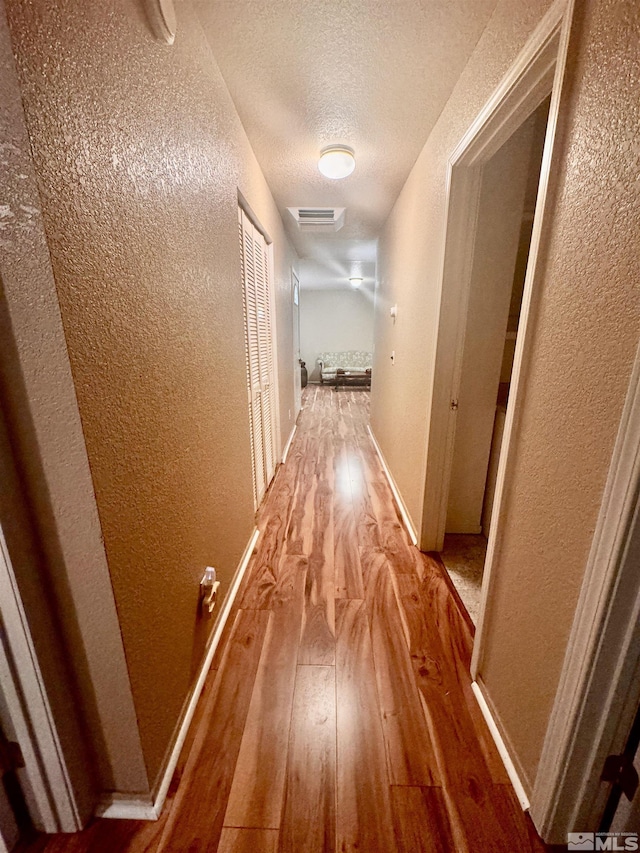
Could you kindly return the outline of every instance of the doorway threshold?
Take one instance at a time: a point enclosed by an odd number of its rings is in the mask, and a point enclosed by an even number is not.
[[[440,556],[452,582],[474,625],[476,626],[480,608],[482,580],[487,547],[487,540],[484,535],[462,534],[446,534],[443,549]]]

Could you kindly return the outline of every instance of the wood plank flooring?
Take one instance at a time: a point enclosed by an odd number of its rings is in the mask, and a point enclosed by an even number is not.
[[[471,630],[436,558],[420,553],[409,541],[367,432],[369,392],[309,387],[304,391],[304,406],[286,464],[280,467],[259,514],[260,538],[227,624],[162,815],[157,823],[98,820],[76,836],[41,836],[21,849],[21,853],[354,853],[541,853],[547,849],[520,808],[470,688]]]

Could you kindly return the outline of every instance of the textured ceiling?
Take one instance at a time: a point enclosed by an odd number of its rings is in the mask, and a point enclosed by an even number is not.
[[[273,193],[291,239],[301,259],[301,285],[334,287],[357,270],[372,275],[376,239],[404,182],[496,5],[494,0],[238,0],[196,0],[202,23],[251,143]],[[287,211],[288,206],[346,206],[346,224],[337,234],[302,234]],[[344,143],[356,150],[356,172],[339,182],[322,177],[317,168],[319,150],[330,143]]]

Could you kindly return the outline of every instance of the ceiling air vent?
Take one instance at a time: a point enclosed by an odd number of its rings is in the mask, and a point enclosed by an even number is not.
[[[344,225],[345,213],[345,208],[330,208],[290,207],[288,209],[300,229],[306,231],[314,231],[321,232],[338,231]]]

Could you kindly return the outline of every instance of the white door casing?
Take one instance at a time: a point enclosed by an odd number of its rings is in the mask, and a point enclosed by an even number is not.
[[[456,408],[462,373],[465,333],[483,167],[548,95],[552,93],[526,280],[524,289],[510,395],[510,410],[505,427],[503,449],[508,448],[518,403],[518,376],[528,342],[527,323],[532,304],[537,252],[539,247],[560,102],[573,0],[556,0],[539,24],[514,64],[449,158],[446,182],[446,237],[441,265],[438,334],[429,422],[423,513],[420,540],[422,551],[441,550],[444,537],[457,415]],[[494,503],[497,517],[509,454],[502,452]],[[487,557],[487,568],[491,561],[492,547],[490,542]]]
[[[455,401],[460,386],[466,321],[471,280],[478,202],[480,195],[483,166],[551,93],[549,112],[511,382],[510,396],[497,475],[493,515],[484,570],[481,605],[474,645],[471,670],[473,678],[478,680],[483,658],[492,591],[492,567],[499,553],[501,506],[514,457],[515,437],[524,395],[520,372],[530,349],[531,328],[530,318],[534,316],[539,292],[535,285],[538,274],[538,256],[547,204],[547,196],[553,161],[558,156],[556,135],[574,5],[574,0],[556,0],[536,28],[511,68],[449,158],[447,174],[446,235],[441,267],[438,337],[429,424],[424,506],[420,540],[421,550],[441,550],[444,537],[456,422]]]
[[[29,628],[3,532],[0,527],[0,690],[2,694],[3,728],[7,737],[19,743],[26,766],[17,772],[31,818],[36,828],[49,833],[79,830],[82,826],[73,791]]]

